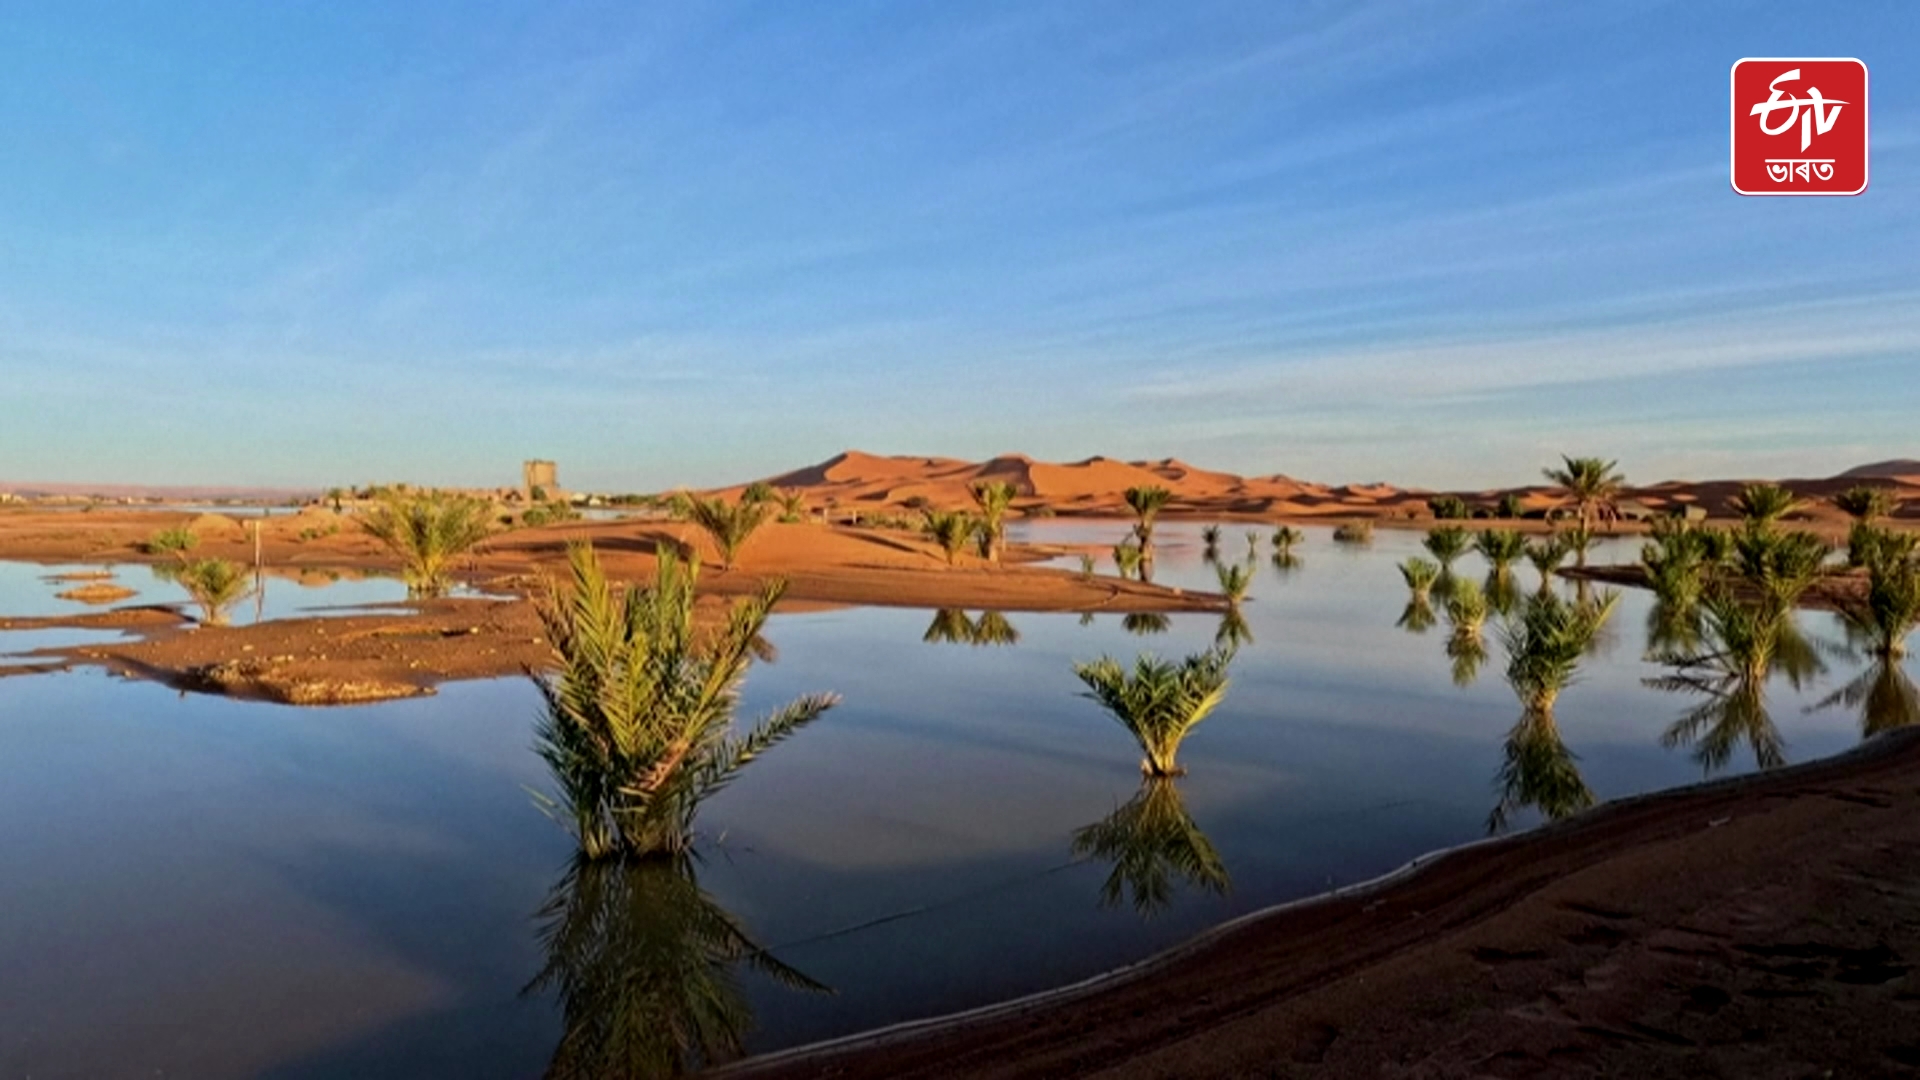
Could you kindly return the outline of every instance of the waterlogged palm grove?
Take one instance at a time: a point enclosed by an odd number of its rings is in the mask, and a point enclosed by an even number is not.
[[[16,844],[23,866],[0,883],[0,902],[48,941],[75,941],[102,924],[121,942],[158,917],[185,939],[146,934],[167,963],[122,963],[125,1002],[208,998],[238,1018],[224,1047],[258,1049],[245,1062],[153,1052],[184,1075],[356,1075],[390,1059],[456,1075],[661,1076],[1042,991],[1140,961],[1231,919],[1381,875],[1434,850],[1577,815],[1611,798],[1824,756],[1920,720],[1909,642],[1920,616],[1920,556],[1887,491],[1867,485],[1833,496],[1840,533],[1807,527],[1816,503],[1777,484],[1737,490],[1712,516],[1642,513],[1610,460],[1569,457],[1522,494],[1433,497],[1433,521],[1266,524],[1203,520],[1166,488],[1139,486],[1113,518],[1051,518],[1011,484],[991,480],[861,533],[922,560],[927,573],[995,582],[1026,561],[1103,599],[1151,582],[1202,609],[1031,612],[987,602],[924,609],[785,604],[785,584],[756,570],[759,552],[824,511],[799,492],[752,484],[736,496],[661,496],[652,509],[674,533],[632,583],[613,580],[621,534],[567,548],[563,571],[532,589],[546,662],[522,678],[444,684],[436,696],[310,715],[77,674],[14,680],[0,820],[44,822],[72,845]],[[537,501],[515,523],[457,495],[388,490],[357,516],[403,574],[390,596],[444,593],[517,528],[567,518]],[[34,1004],[78,1001],[78,966],[23,939],[0,979],[11,1022],[79,1047],[150,1020],[118,998],[66,1013]],[[143,534],[156,579],[208,635],[262,580],[236,560],[205,556],[191,530]],[[66,872],[136,875],[54,904],[30,885]],[[289,1015],[369,1017],[365,1039],[315,1037]],[[125,716],[165,711],[136,761],[123,756]],[[238,822],[233,846],[170,843],[201,834],[209,811]],[[95,798],[70,801],[35,778],[58,775]],[[708,569],[689,554],[697,541],[719,556]],[[25,573],[0,590],[47,587]]]

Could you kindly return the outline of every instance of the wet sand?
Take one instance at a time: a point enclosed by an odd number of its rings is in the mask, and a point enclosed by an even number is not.
[[[1605,805],[1564,823],[1445,854],[1387,883],[1255,916],[1096,985],[988,1010],[972,1019],[843,1040],[836,1048],[795,1051],[723,1069],[726,1076],[867,1078],[1190,1077],[1912,1077],[1920,1067],[1920,745],[1920,730],[1887,735],[1842,758]]]

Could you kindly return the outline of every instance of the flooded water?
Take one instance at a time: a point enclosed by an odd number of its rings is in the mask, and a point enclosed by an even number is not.
[[[570,839],[536,810],[524,789],[547,784],[530,744],[539,699],[525,680],[447,685],[436,698],[308,711],[190,695],[84,672],[0,680],[0,971],[0,1076],[533,1077],[557,1060],[672,1060],[680,1048],[659,1045],[674,1026],[744,1027],[747,1050],[766,1050],[978,1005],[1076,980],[1142,957],[1244,912],[1381,874],[1424,852],[1485,836],[1505,739],[1520,715],[1493,624],[1479,677],[1458,686],[1444,617],[1422,634],[1402,626],[1408,595],[1393,564],[1418,551],[1418,535],[1382,531],[1371,548],[1342,548],[1313,528],[1292,569],[1274,568],[1263,528],[1228,699],[1181,748],[1186,775],[1171,784],[1143,784],[1133,739],[1081,692],[1075,661],[1198,652],[1216,641],[1222,619],[852,609],[776,617],[768,632],[779,658],[753,669],[743,716],[755,716],[803,692],[835,690],[845,703],[753,765],[702,809],[700,854],[690,867],[569,872]],[[1689,744],[1664,748],[1660,736],[1693,701],[1643,684],[1663,669],[1642,659],[1649,597],[1629,590],[1555,715],[1585,781],[1601,799],[1691,782],[1705,772]],[[1862,720],[1847,709],[1808,710],[1859,672],[1859,662],[1831,650],[1824,674],[1768,684],[1767,708],[1792,762],[1827,755],[1858,743]],[[1162,526],[1156,581],[1213,589],[1194,526]],[[1044,539],[1112,543],[1124,525],[1034,524]],[[1803,612],[1800,625],[1816,641],[1841,642],[1835,619]],[[738,932],[769,950],[770,962],[713,963],[740,953]],[[1245,556],[1244,527],[1226,528],[1224,558]],[[1718,772],[1753,768],[1744,742]],[[1633,558],[1624,544],[1594,552],[1599,562]],[[1209,851],[1198,874],[1178,855]]]
[[[19,617],[72,616],[124,606],[164,605],[198,613],[186,590],[168,575],[168,566],[133,563],[112,565],[42,564],[0,561],[0,615]],[[407,588],[398,576],[383,576],[365,571],[269,568],[254,587],[226,613],[231,624],[246,625],[259,619],[364,614],[368,606],[393,608],[407,600]],[[134,595],[99,604],[63,598],[59,594],[98,583],[133,590]],[[482,595],[476,591],[456,589],[452,595]]]

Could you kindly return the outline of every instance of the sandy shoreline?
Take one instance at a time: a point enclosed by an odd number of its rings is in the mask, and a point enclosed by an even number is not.
[[[665,522],[615,521],[523,529],[493,536],[458,567],[459,578],[506,599],[448,599],[385,606],[376,613],[280,619],[244,626],[200,626],[175,612],[140,606],[44,618],[0,617],[0,629],[123,629],[135,637],[123,642],[45,649],[0,667],[0,676],[39,673],[73,665],[95,665],[125,676],[160,680],[178,688],[297,704],[341,704],[424,694],[443,681],[517,675],[551,660],[530,595],[564,565],[569,542],[592,541],[610,577],[627,581],[651,580],[661,551],[693,552],[701,558],[702,613],[718,619],[728,597],[757,593],[770,578],[788,582],[782,613],[852,604],[1007,611],[1218,612],[1226,605],[1220,595],[1035,565],[1066,550],[1042,545],[1012,545],[1000,566],[966,554],[954,565],[927,539],[905,531],[808,523],[765,525],[743,550],[737,566],[724,570],[710,540],[689,526]],[[89,513],[15,511],[0,516],[0,558],[52,563],[153,564],[174,557],[144,553],[140,543],[157,531],[196,521],[183,513],[118,510]],[[262,520],[259,552],[273,575],[350,571],[392,571],[398,562],[346,518],[317,510]],[[202,518],[192,558],[217,557],[251,565],[255,550],[250,526]]]
[[[1256,914],[1108,979],[944,1022],[935,1021],[743,1062],[722,1073],[754,1077],[962,1077],[1710,1075],[1730,1076],[1897,1075],[1920,1062],[1920,859],[1920,732],[1901,731],[1826,761],[1610,803],[1558,825],[1441,854],[1379,884]]]

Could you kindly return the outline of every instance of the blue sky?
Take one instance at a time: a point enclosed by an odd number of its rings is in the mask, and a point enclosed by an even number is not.
[[[556,457],[569,487],[642,490],[767,475],[852,446],[890,454],[1181,457],[1210,467],[1320,479],[1476,486],[1526,481],[1558,451],[1618,457],[1632,478],[1821,474],[1880,457],[1920,456],[1912,415],[1920,399],[1920,6],[1886,3],[889,3],[96,3],[46,0],[0,10],[0,478],[168,483],[512,482],[522,457]],[[1861,198],[1743,199],[1727,183],[1728,68],[1748,56],[1860,56],[1872,71],[1873,184]]]

